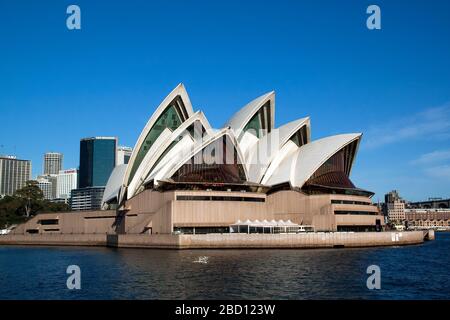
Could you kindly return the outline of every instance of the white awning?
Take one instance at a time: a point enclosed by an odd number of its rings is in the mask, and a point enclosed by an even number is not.
[[[252,221],[247,219],[246,221],[242,222],[239,220],[235,223],[230,226],[239,226],[260,227],[298,227],[299,225],[295,223],[294,223],[290,220],[285,221],[281,220],[276,221],[274,220],[269,221],[265,220],[261,221],[257,220]]]

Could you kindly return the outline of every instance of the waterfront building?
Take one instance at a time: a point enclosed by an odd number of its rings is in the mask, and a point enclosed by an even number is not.
[[[400,223],[404,221],[405,219],[405,204],[403,201],[399,200],[395,200],[394,202],[386,203],[388,213],[388,217],[389,221]]]
[[[71,192],[73,189],[77,189],[78,176],[78,172],[77,169],[69,169],[65,170],[60,170],[57,176],[57,183],[56,198],[59,199],[69,199],[71,195]]]
[[[54,152],[44,153],[43,175],[55,175],[59,173],[59,172],[62,168],[63,164],[63,154]]]
[[[44,199],[48,200],[52,200],[54,198],[52,192],[52,187],[53,183],[44,177],[41,176],[37,178],[37,183],[38,187],[42,190],[44,197]]]
[[[127,164],[128,164],[130,158],[132,153],[132,147],[120,146],[117,149],[117,161],[116,165]]]
[[[309,117],[301,118],[278,127],[274,127],[275,107],[275,92],[269,92],[253,100],[238,111],[218,130],[213,129],[202,111],[195,111],[184,87],[181,83],[162,101],[148,121],[137,140],[128,164],[118,165],[112,170],[103,193],[102,210],[91,211],[87,213],[47,214],[46,218],[58,219],[58,233],[79,232],[143,234],[204,233],[241,232],[241,222],[245,222],[251,233],[261,230],[272,232],[296,232],[292,229],[323,231],[381,231],[384,224],[383,217],[371,200],[374,193],[357,187],[349,178],[362,137],[361,133],[340,134],[312,141],[310,134],[311,126]],[[78,196],[81,190],[72,190],[72,210],[93,210],[92,202],[84,206],[76,204],[77,199],[87,199],[89,194]],[[83,164],[80,154],[80,187],[95,186],[81,171],[90,166]],[[36,219],[20,230],[37,230],[45,232]]]
[[[100,210],[102,205],[102,199],[105,187],[86,187],[88,188],[74,189],[71,192],[70,203],[70,207],[72,211],[81,211]]]
[[[410,208],[405,210],[405,218],[408,228],[413,229],[422,229],[437,228],[446,230],[450,229],[450,209],[421,208]]]
[[[398,224],[402,224],[405,219],[405,202],[400,196],[398,190],[393,190],[385,195],[384,213],[389,221]]]
[[[103,208],[115,208],[126,213],[123,231],[127,232],[128,224],[133,224],[132,214],[138,214],[140,219],[148,219],[146,227],[160,233],[190,232],[195,228],[196,232],[222,232],[238,221],[289,220],[300,225],[312,225],[317,230],[367,231],[380,229],[384,223],[377,207],[371,203],[372,192],[357,188],[349,178],[362,135],[358,133],[333,136],[314,141],[310,137],[310,117],[298,119],[278,128],[274,128],[275,92],[270,92],[250,102],[240,110],[219,130],[213,130],[202,111],[194,112],[191,103],[184,86],[180,85],[164,99],[144,128],[134,148],[128,165],[116,167],[109,180],[105,190]],[[143,212],[153,213],[144,218]]]
[[[8,195],[12,195],[19,189],[25,186],[27,181],[31,179],[31,169],[32,165],[30,160],[22,160],[18,159],[14,156],[0,156],[0,196]]]

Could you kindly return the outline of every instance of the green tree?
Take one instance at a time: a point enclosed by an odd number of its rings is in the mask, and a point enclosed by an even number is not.
[[[44,195],[42,191],[39,187],[37,181],[30,180],[26,182],[26,184],[23,188],[16,191],[15,195],[20,201],[23,209],[24,209],[25,215],[28,219],[32,215],[36,214],[42,207],[42,203],[44,199]]]
[[[0,199],[0,229],[8,226],[12,224],[18,224],[26,221],[31,216],[44,212],[58,212],[69,211],[69,206],[64,203],[56,203],[45,199],[42,191],[39,187],[37,181],[28,181],[25,187],[16,191],[16,193],[12,196],[6,196]]]
[[[4,196],[0,201],[0,230],[13,224],[18,224],[24,222],[26,219],[19,209],[21,208],[21,203],[19,199],[15,197],[11,196]]]
[[[39,211],[44,212],[59,212],[68,211],[70,210],[69,206],[65,203],[52,202],[47,200],[44,200],[42,203],[42,209]]]

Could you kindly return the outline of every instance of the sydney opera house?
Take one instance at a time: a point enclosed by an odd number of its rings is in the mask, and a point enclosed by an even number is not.
[[[275,92],[269,92],[250,102],[238,111],[219,129],[213,129],[203,113],[194,109],[184,86],[180,83],[158,106],[143,129],[136,143],[129,163],[115,167],[110,177],[103,196],[103,210],[65,214],[57,217],[41,215],[40,221],[56,219],[59,232],[88,233],[113,232],[121,234],[223,233],[239,231],[241,224],[246,232],[253,231],[271,232],[278,226],[289,226],[291,232],[304,226],[317,231],[373,231],[383,229],[383,219],[378,210],[371,202],[372,192],[356,187],[350,179],[350,175],[361,139],[361,133],[342,134],[311,141],[310,117],[301,118],[275,128]]]
[[[180,84],[159,105],[140,134],[129,163],[115,168],[108,182],[103,199],[105,208],[116,209],[125,216],[137,215],[133,224],[143,226],[154,233],[189,232],[225,232],[238,221],[289,221],[299,225],[311,226],[316,230],[374,230],[381,225],[381,218],[376,207],[371,202],[372,193],[356,187],[349,178],[361,138],[359,133],[343,134],[312,141],[310,135],[310,119],[305,117],[275,128],[275,92],[270,92],[259,97],[247,104],[229,119],[220,130],[213,130],[203,112],[194,110],[184,86]],[[124,223],[124,233],[129,228]]]

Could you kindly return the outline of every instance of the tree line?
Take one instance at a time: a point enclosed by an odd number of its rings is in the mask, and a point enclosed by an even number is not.
[[[15,192],[13,196],[7,195],[0,199],[0,229],[2,229],[15,224],[23,223],[33,216],[39,213],[69,211],[69,206],[64,203],[57,203],[44,199],[43,191],[39,187],[37,181],[27,181],[25,186]]]

